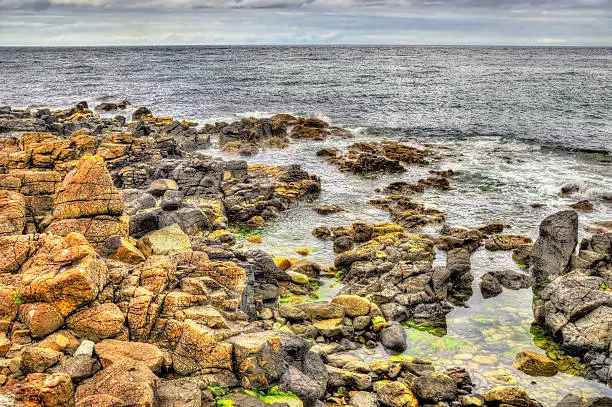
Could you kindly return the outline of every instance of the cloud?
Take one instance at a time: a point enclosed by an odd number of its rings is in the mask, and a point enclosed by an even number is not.
[[[612,0],[524,0],[517,2],[502,0],[172,0],[36,0],[0,0],[0,45],[14,45],[195,44],[275,44],[279,43],[392,44],[482,44],[525,45],[609,45],[612,34]],[[552,41],[561,39],[567,42]]]

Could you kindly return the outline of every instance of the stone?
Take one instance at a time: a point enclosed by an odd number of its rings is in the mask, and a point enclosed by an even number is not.
[[[177,182],[173,180],[169,179],[157,179],[152,182],[147,189],[147,192],[155,197],[160,197],[164,195],[168,191],[178,191],[179,189]]]
[[[327,365],[324,367],[326,367],[328,374],[328,384],[329,388],[336,388],[340,387],[351,388],[358,390],[370,390],[372,387],[372,379],[369,375],[361,373],[357,373]]]
[[[152,232],[144,236],[141,240],[145,247],[149,248],[150,252],[157,255],[171,255],[190,251],[192,248],[191,242],[188,235],[183,231],[179,225],[175,223],[162,229]]]
[[[395,321],[387,322],[386,326],[381,330],[380,335],[380,340],[384,347],[396,352],[404,352],[407,348],[407,339],[405,331],[401,324]]]
[[[161,381],[156,394],[157,400],[157,407],[202,407],[202,397],[198,382],[187,378],[184,379],[168,380]]]
[[[552,360],[546,356],[535,353],[531,351],[524,351],[517,354],[514,361],[514,368],[515,368],[531,376],[554,376],[558,371],[557,364]]]
[[[100,360],[104,369],[124,358],[131,359],[140,362],[149,368],[152,372],[160,372],[164,358],[163,353],[156,345],[138,342],[132,342],[109,339],[98,342],[95,346],[95,352]]]
[[[485,248],[490,251],[509,250],[513,250],[525,245],[531,245],[533,242],[531,238],[527,236],[523,235],[501,234],[495,234],[485,241]]]
[[[567,394],[555,407],[607,407],[612,406],[612,398],[606,397],[599,397],[587,398],[583,396],[579,396],[571,394]]]
[[[293,366],[290,366],[280,379],[279,388],[285,392],[290,392],[296,395],[304,403],[304,407],[308,407],[315,406],[319,399],[323,398],[326,389],[314,380]]]
[[[106,265],[98,256],[82,235],[75,233],[70,233],[63,239],[52,236],[41,236],[38,243],[43,247],[22,266],[21,281],[21,299],[26,302],[45,302],[55,307],[64,318],[77,309],[93,301],[106,283],[107,271]]]
[[[199,371],[206,373],[230,372],[232,369],[232,344],[225,342],[218,342],[215,337],[215,332],[206,326],[187,319],[180,338],[173,354],[173,367],[176,372],[182,375],[187,375]]]
[[[67,326],[80,336],[90,340],[97,341],[103,339],[114,337],[120,333],[124,325],[125,318],[118,306],[113,303],[106,303],[96,305],[92,307],[76,313],[69,317],[67,321]]]
[[[53,216],[57,219],[72,219],[84,217],[92,217],[98,215],[122,215],[124,206],[121,194],[116,189],[102,158],[97,156],[86,156],[79,160],[74,169],[67,175],[59,186],[53,202]]]
[[[385,383],[377,389],[377,394],[382,405],[390,407],[418,407],[419,404],[417,399],[410,389],[404,384],[398,381],[394,381],[387,383]]]
[[[24,380],[4,389],[6,394],[13,395],[15,403],[7,404],[11,406],[27,405],[49,407],[70,407],[74,406],[74,388],[70,377],[61,373],[48,374],[38,373],[34,373],[26,376]],[[2,396],[0,396],[0,402],[2,402]]]
[[[56,371],[58,373],[62,373],[68,375],[74,382],[78,382],[95,374],[101,367],[99,362],[95,359],[86,355],[79,355],[66,359],[59,367]]]
[[[296,321],[303,321],[309,319],[308,314],[300,309],[294,306],[287,304],[279,304],[278,311],[280,316],[289,320]]]
[[[32,347],[26,347],[21,353],[21,368],[25,374],[36,373],[42,373],[46,370],[60,361],[62,357],[62,353],[48,348]]]
[[[341,319],[345,317],[345,311],[344,307],[338,304],[325,302],[314,302],[312,303],[306,303],[298,305],[298,308],[305,312],[312,320],[318,320]]]
[[[345,310],[346,316],[353,318],[355,317],[368,315],[370,311],[371,303],[368,299],[355,295],[339,295],[332,299],[332,303],[340,304]]]
[[[556,277],[566,273],[569,267],[570,261],[578,242],[578,214],[572,210],[556,212],[542,221],[539,228],[539,236],[532,249],[530,259],[531,265],[531,273],[535,280],[537,288],[542,288]]]
[[[453,378],[443,373],[429,373],[417,378],[413,381],[411,386],[413,390],[418,398],[432,402],[437,402],[446,400],[450,401],[455,399],[457,395],[457,384]]]
[[[363,391],[359,391],[352,396],[349,401],[350,405],[354,407],[378,407],[378,397],[373,393]]]
[[[484,395],[487,405],[499,406],[504,405],[508,405],[518,407],[530,407],[534,405],[534,403],[528,395],[526,391],[521,388],[513,386],[499,386],[490,390]]]
[[[499,281],[491,274],[485,274],[481,279],[480,286],[481,293],[484,299],[495,297],[503,292],[503,288]]]
[[[0,190],[0,236],[19,235],[23,233],[26,223],[26,214],[27,216],[26,202],[22,194],[6,190]]]
[[[288,269],[287,273],[290,277],[292,282],[299,285],[307,285],[309,282],[309,277],[306,275],[295,271],[289,270]]]
[[[76,407],[104,406],[147,407],[156,407],[156,392],[159,386],[159,378],[143,363],[132,359],[124,358],[97,373],[78,387],[75,397]]]
[[[64,319],[57,309],[48,303],[32,303],[19,306],[19,319],[29,327],[31,336],[34,338],[44,337],[52,333],[61,327],[64,323]]]
[[[119,244],[115,250],[107,257],[110,259],[120,261],[124,263],[135,265],[140,263],[146,260],[145,257],[139,249],[127,239],[119,236]]]

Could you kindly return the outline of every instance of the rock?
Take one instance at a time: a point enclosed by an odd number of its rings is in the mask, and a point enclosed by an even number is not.
[[[97,304],[92,307],[76,313],[69,317],[67,321],[67,326],[71,329],[78,335],[93,341],[114,337],[120,333],[124,325],[125,318],[118,306],[113,303]]]
[[[535,405],[534,401],[529,397],[526,391],[518,387],[510,386],[502,386],[491,389],[484,395],[487,405],[497,406],[506,405],[518,407],[530,407]]]
[[[381,330],[380,335],[380,340],[384,347],[396,352],[404,352],[407,348],[407,339],[406,334],[401,324],[397,322],[393,321],[387,323],[385,327]]]
[[[154,372],[160,372],[164,358],[163,353],[156,345],[138,342],[131,342],[108,339],[100,342],[95,345],[95,351],[105,369],[109,366],[124,358],[128,358],[137,361],[141,362]]]
[[[354,239],[350,236],[341,236],[337,238],[336,238],[333,243],[333,249],[335,254],[346,252],[354,249]]]
[[[332,205],[324,204],[326,205],[322,205],[314,207],[313,210],[319,214],[324,215],[332,214],[334,213],[343,212],[344,208],[338,205]]]
[[[359,391],[352,396],[349,401],[350,405],[354,407],[378,407],[378,397],[373,393],[363,391]]]
[[[379,400],[383,406],[394,407],[418,407],[419,404],[417,399],[410,389],[404,384],[398,381],[393,381],[380,386],[377,390]]]
[[[133,215],[142,210],[153,208],[156,206],[156,201],[155,197],[147,192],[141,190],[135,189],[122,189],[121,192],[124,202],[124,212],[129,215]]]
[[[368,299],[359,296],[353,295],[339,295],[332,299],[332,303],[338,304],[344,307],[346,315],[351,318],[368,315],[370,311],[371,303]]]
[[[304,407],[314,407],[319,399],[323,398],[325,394],[325,389],[317,382],[293,366],[289,366],[288,370],[281,376],[279,387],[282,391],[294,393],[304,403]]]
[[[32,303],[19,306],[19,319],[29,327],[32,338],[37,338],[47,336],[61,327],[64,323],[64,319],[57,309],[47,303]]]
[[[132,114],[132,120],[135,121],[145,118],[148,116],[152,116],[152,114],[151,110],[146,107],[142,106],[135,109]]]
[[[612,398],[606,397],[596,397],[588,399],[583,396],[578,396],[571,394],[567,394],[555,407],[607,407],[612,406]]]
[[[451,401],[455,399],[457,395],[457,384],[454,379],[447,375],[442,373],[430,373],[413,380],[412,387],[418,398],[432,402],[437,402],[445,400]]]
[[[522,274],[515,271],[506,269],[507,270],[497,270],[486,273],[488,275],[490,275],[496,279],[503,287],[514,290],[517,290],[531,287],[533,284],[533,278],[526,274]]]
[[[74,169],[67,175],[59,186],[54,199],[53,216],[57,219],[72,219],[84,217],[92,217],[98,215],[121,215],[123,211],[123,202],[121,194],[116,189],[102,158],[97,156],[85,156],[79,161]]]
[[[298,308],[305,312],[312,320],[319,320],[340,319],[344,318],[345,312],[344,307],[340,305],[335,303],[321,302],[315,302],[311,303],[306,303],[298,305]]]
[[[159,385],[159,380],[151,370],[141,362],[126,358],[123,358],[99,372],[78,387],[75,398],[76,407],[105,406],[148,407],[156,407],[156,400],[155,395]]]
[[[66,359],[57,370],[57,373],[62,373],[68,375],[74,382],[78,382],[95,374],[101,367],[99,362],[95,359],[86,355],[79,355]]]
[[[225,342],[218,342],[215,337],[215,332],[206,326],[191,320],[186,320],[182,334],[175,349],[173,357],[173,367],[176,372],[182,375],[186,375],[200,371],[206,373],[216,373],[231,372],[232,366],[232,344]]]
[[[94,347],[94,342],[90,340],[83,340],[75,351],[73,355],[74,356],[80,356],[82,355],[91,357],[92,355],[93,357]]]
[[[303,321],[309,319],[309,316],[305,312],[298,308],[294,306],[287,304],[279,304],[278,312],[281,317],[294,321]]]
[[[484,299],[495,297],[503,292],[503,288],[499,281],[491,274],[485,274],[481,279],[480,286],[481,293]]]
[[[27,216],[26,202],[22,194],[5,190],[0,190],[0,236],[19,235],[23,233],[26,223],[26,214]]]
[[[517,354],[514,361],[514,368],[515,368],[531,376],[553,376],[559,371],[556,363],[546,356],[529,351],[524,351]]]
[[[495,234],[485,241],[485,248],[490,251],[509,250],[513,250],[525,245],[531,245],[533,242],[531,238],[527,236],[523,235],[499,234]]]
[[[309,283],[309,279],[307,275],[295,271],[289,270],[288,269],[287,273],[290,277],[292,282],[299,285],[305,285]]]
[[[191,243],[189,237],[183,231],[179,225],[175,223],[162,229],[152,232],[144,236],[139,243],[142,242],[144,246],[153,254],[160,255],[170,255],[187,252],[192,249]]]
[[[136,265],[146,260],[144,256],[140,250],[129,240],[122,237],[117,236],[119,243],[116,248],[108,257],[110,259],[119,261],[124,263]]]
[[[542,288],[556,277],[567,272],[571,258],[578,242],[578,215],[574,210],[558,212],[544,219],[540,225],[538,238],[532,249],[530,260],[532,265],[531,271],[536,283],[537,288]]]
[[[148,186],[147,192],[155,197],[160,197],[164,195],[168,191],[178,191],[179,189],[177,182],[173,180],[169,179],[156,179]]]
[[[24,380],[4,389],[8,395],[14,396],[14,400],[11,400],[9,406],[30,405],[48,407],[72,407],[74,404],[74,388],[71,380],[69,376],[60,373],[50,374],[35,373],[27,375]],[[2,396],[0,396],[0,401],[2,401]]]
[[[107,269],[104,262],[99,258],[94,250],[81,235],[72,232],[63,239],[53,236],[41,235],[38,242],[42,248],[22,266],[21,281],[21,299],[26,302],[45,302],[55,307],[64,318],[80,307],[93,301],[106,283]]]
[[[164,194],[162,199],[161,206],[164,211],[173,211],[177,210],[181,207],[183,198],[183,194],[179,191],[171,190],[167,190]]]
[[[321,273],[322,269],[318,264],[309,260],[303,259],[304,260],[299,260],[293,263],[286,271],[292,271],[300,273],[305,275],[309,277],[318,277]]]
[[[36,373],[42,373],[49,368],[60,361],[63,355],[62,353],[52,349],[36,347],[26,347],[21,353],[21,368],[25,374]]]
[[[325,365],[329,376],[328,383],[329,388],[340,388],[338,387],[352,388],[358,390],[370,390],[372,387],[372,379],[369,375],[360,373],[351,372],[347,370],[341,369],[329,365]]]
[[[568,206],[575,210],[582,211],[592,211],[594,207],[593,208],[593,204],[589,201],[587,200],[583,200],[570,205]]]
[[[157,400],[157,407],[202,407],[202,393],[197,382],[188,378],[172,380],[161,381],[156,394]]]

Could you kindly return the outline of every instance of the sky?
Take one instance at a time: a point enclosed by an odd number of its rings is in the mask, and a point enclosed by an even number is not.
[[[323,44],[426,45],[457,45],[612,46],[612,0],[527,0],[523,1],[487,0],[179,0],[175,1],[155,0],[120,1],[116,0],[0,0],[0,46],[171,45],[216,45]]]

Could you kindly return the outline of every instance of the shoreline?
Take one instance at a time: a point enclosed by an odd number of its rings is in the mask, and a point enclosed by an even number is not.
[[[296,406],[295,393],[306,407],[341,400],[366,407],[378,400],[391,407],[398,397],[410,405],[442,402],[446,405],[540,405],[517,386],[502,385],[477,393],[467,371],[457,367],[435,372],[430,361],[394,355],[410,346],[402,321],[438,321],[470,299],[476,288],[491,293],[530,288],[534,282],[524,270],[537,257],[541,268],[559,261],[591,276],[587,288],[600,298],[572,320],[605,323],[610,280],[606,224],[572,256],[579,239],[577,221],[571,250],[564,248],[564,259],[529,254],[534,240],[497,223],[461,228],[445,224],[446,212],[419,201],[426,190],[440,195],[452,190],[458,174],[443,167],[444,150],[382,139],[355,143],[351,132],[318,119],[281,115],[204,125],[155,116],[146,106],[133,110],[131,119],[97,117],[85,102],[63,111],[2,111],[1,183],[6,204],[3,208],[5,248],[19,247],[18,256],[6,262],[0,288],[0,309],[6,310],[4,391],[17,397],[31,397],[30,386],[41,378],[57,380],[62,385],[49,391],[65,405],[82,405],[122,396],[98,385],[113,376],[123,394],[134,391],[126,381],[132,369],[138,371],[138,384],[148,391],[137,393],[143,403],[171,402],[181,386],[212,405],[253,405],[277,401]],[[315,228],[312,234],[337,255],[330,266],[310,261],[310,247],[288,256],[273,256],[258,248],[265,239],[266,225],[321,195],[328,188],[319,176],[294,165],[254,164],[234,158],[284,150],[299,143],[325,143],[312,157],[335,174],[371,181],[391,180],[361,200],[394,222],[369,223],[350,218],[345,208],[310,204],[329,225]],[[562,369],[577,374],[602,365],[596,343],[582,352],[591,355],[579,363],[555,345],[556,359],[527,353],[526,370],[545,377]],[[488,274],[486,287],[473,280],[471,258],[474,251],[504,252],[515,269],[501,274]],[[321,278],[342,280],[343,292],[322,302],[292,301],[298,297],[317,296]],[[367,364],[351,353],[358,347],[378,350],[380,357]],[[543,296],[539,300],[563,314],[559,298]],[[542,307],[537,307],[541,325],[552,330],[551,323]],[[237,231],[253,240],[235,249]],[[62,336],[71,343],[66,347],[46,346]],[[415,171],[421,176],[410,181],[400,178]],[[185,381],[165,380],[176,374],[191,378]],[[556,272],[564,288],[566,274],[560,269]],[[571,337],[563,337],[566,347],[576,347]],[[435,258],[447,254],[445,263],[434,263]],[[604,197],[596,197],[595,205],[606,205]],[[541,244],[556,247],[555,237]],[[71,277],[58,277],[67,266]],[[572,281],[568,293],[583,280]],[[342,144],[340,148],[327,147],[328,142]],[[488,364],[488,356],[473,355]],[[542,336],[546,347],[555,343]],[[91,368],[84,374],[82,362]]]

